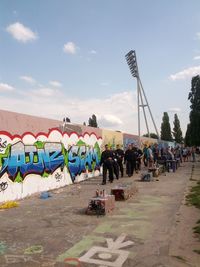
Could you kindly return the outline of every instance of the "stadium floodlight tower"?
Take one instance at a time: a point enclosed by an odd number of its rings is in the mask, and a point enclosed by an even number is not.
[[[148,101],[141,82],[139,74],[136,56],[136,52],[134,50],[130,50],[125,56],[126,60],[131,72],[132,76],[137,79],[137,98],[138,116],[138,129],[139,143],[141,134],[140,129],[140,108],[144,109],[143,110],[144,118],[148,134],[149,138],[150,136],[150,135],[148,123],[146,115],[145,107],[147,107],[149,111],[150,116],[152,120],[154,127],[158,137],[159,139],[159,134],[154,120],[152,114]]]

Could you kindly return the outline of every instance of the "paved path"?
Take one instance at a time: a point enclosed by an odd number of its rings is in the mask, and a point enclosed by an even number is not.
[[[97,188],[105,188],[108,193],[113,185],[100,186],[101,177],[94,178],[79,184],[65,187],[52,192],[52,197],[45,200],[40,199],[37,195],[21,201],[19,207],[0,212],[0,266],[30,267],[47,266],[111,267],[185,267],[200,267],[200,255],[194,253],[192,248],[186,248],[191,250],[191,254],[188,258],[180,248],[181,234],[178,224],[180,220],[180,209],[183,205],[184,194],[190,182],[192,163],[185,163],[183,167],[179,168],[176,173],[169,173],[165,176],[161,175],[159,181],[149,182],[139,182],[139,175],[114,181],[114,185],[120,183],[135,182],[139,192],[125,202],[116,202],[116,207],[113,213],[106,216],[97,217],[85,215],[84,211],[87,206],[89,198],[94,195]],[[200,164],[196,163],[195,168],[200,174]],[[189,224],[189,230],[194,226]]]

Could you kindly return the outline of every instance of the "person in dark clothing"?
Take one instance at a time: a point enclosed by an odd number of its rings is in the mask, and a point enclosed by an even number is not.
[[[136,147],[133,147],[134,152],[136,157],[136,172],[140,171],[141,169],[141,161],[143,154],[142,150],[135,146]]]
[[[116,177],[116,179],[119,179],[119,167],[117,157],[117,155],[115,151],[112,151],[113,166],[113,171]]]
[[[121,177],[123,177],[124,173],[123,166],[124,152],[120,147],[119,143],[116,148],[115,152],[117,159],[117,163],[118,163],[121,174]]]
[[[147,162],[147,149],[148,151],[147,146],[148,145],[144,144],[143,153],[143,162],[146,167],[147,167],[148,163]]]
[[[111,150],[109,149],[108,145],[105,145],[105,149],[102,153],[101,156],[100,165],[104,166],[103,167],[103,176],[102,185],[106,184],[107,176],[107,170],[109,173],[109,181],[112,182],[113,182],[114,177],[113,176],[113,154]]]
[[[127,151],[126,149],[124,160],[126,164],[126,172],[129,178],[130,177],[131,177],[136,169],[136,154],[131,144],[129,144]]]
[[[156,164],[159,157],[159,148],[157,143],[155,143],[152,149],[153,155],[154,164]]]

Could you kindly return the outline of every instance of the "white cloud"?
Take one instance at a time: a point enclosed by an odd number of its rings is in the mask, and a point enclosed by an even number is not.
[[[77,49],[76,45],[72,42],[69,42],[65,44],[63,48],[64,52],[67,53],[72,54],[76,54],[77,50]]]
[[[27,83],[34,84],[36,81],[30,76],[20,76],[20,79],[26,81]]]
[[[88,53],[93,54],[97,54],[97,51],[96,50],[92,50]]]
[[[109,84],[109,82],[103,82],[102,81],[101,86],[108,86]]]
[[[199,60],[200,58],[200,56],[196,56],[192,59],[197,60]]]
[[[122,125],[123,124],[121,119],[118,117],[112,114],[106,114],[102,116],[101,116],[98,120],[100,124],[104,125],[104,127],[118,127]]]
[[[65,95],[57,89],[47,88],[38,88],[34,90],[27,90],[25,93],[17,91],[18,95],[14,97],[8,97],[2,96],[0,99],[0,108],[17,112],[25,113],[37,116],[41,116],[49,118],[62,120],[63,117],[69,116],[72,122],[83,124],[84,120],[88,124],[88,119],[94,114],[96,115],[99,127],[122,131],[132,133],[137,133],[137,106],[136,93],[132,91],[127,91],[102,98],[87,99],[73,98]]]
[[[56,89],[57,90],[50,88],[45,87],[43,88],[42,88],[31,90],[31,93],[33,96],[46,97],[56,96],[59,91]]]
[[[200,40],[200,32],[197,32],[196,34],[196,38]]]
[[[172,107],[174,108],[170,108],[169,107],[168,112],[171,112],[176,113],[181,112],[181,109],[177,107]]]
[[[12,86],[5,83],[0,83],[0,91],[13,91],[14,89]]]
[[[32,31],[32,30],[27,27],[26,27],[22,24],[18,22],[15,23],[10,25],[6,28],[7,32],[11,34],[13,38],[14,38],[20,42],[26,43],[27,42],[32,41],[36,39],[37,39],[37,34]]]
[[[187,78],[191,78],[192,76],[200,74],[200,66],[194,66],[196,67],[191,67],[182,71],[176,73],[172,75],[171,74],[169,78],[174,81],[177,80],[183,80]]]
[[[48,83],[52,86],[57,87],[62,87],[62,84],[58,81],[51,81]]]

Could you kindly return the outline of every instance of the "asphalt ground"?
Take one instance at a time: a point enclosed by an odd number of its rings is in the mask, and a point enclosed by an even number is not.
[[[187,236],[194,225],[187,225],[187,232],[180,232],[179,226],[180,220],[180,209],[185,205],[184,200],[185,195],[191,183],[191,169],[194,164],[197,180],[200,173],[200,162],[194,163],[185,163],[174,173],[160,174],[159,179],[149,182],[140,182],[141,173],[128,177],[121,178],[105,185],[101,185],[102,177],[95,177],[80,183],[67,186],[50,192],[51,197],[41,200],[40,193],[20,201],[18,207],[0,211],[0,266],[30,267],[45,266],[114,267],[130,267],[134,266],[141,267],[182,267],[187,266],[200,267],[200,255],[194,253],[191,244],[187,244],[187,237],[182,244],[181,234]],[[126,201],[116,201],[114,210],[104,216],[84,214],[90,198],[94,196],[97,189],[104,190],[109,194],[111,189],[120,184],[132,184],[139,190]],[[192,210],[191,217],[191,223],[195,223],[196,210],[190,207],[186,208]],[[183,250],[187,247],[187,251]],[[184,224],[184,217],[182,223]]]

